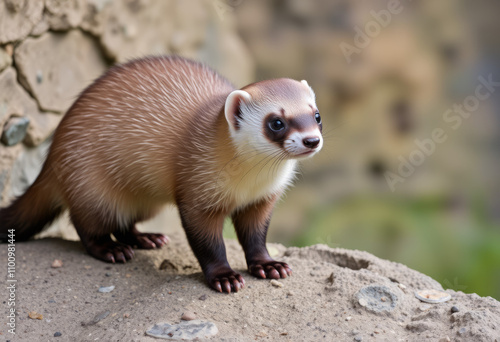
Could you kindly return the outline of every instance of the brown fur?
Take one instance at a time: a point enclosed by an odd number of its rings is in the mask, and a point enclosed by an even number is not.
[[[222,235],[224,218],[232,214],[238,236],[245,250],[250,271],[258,277],[285,277],[292,272],[286,264],[272,261],[265,247],[265,239],[273,206],[290,179],[280,180],[281,175],[291,178],[293,164],[282,158],[266,169],[267,174],[253,171],[257,164],[264,169],[271,159],[262,158],[256,163],[251,154],[242,156],[231,136],[230,125],[237,126],[247,119],[240,116],[239,103],[234,103],[234,116],[227,122],[224,113],[225,101],[234,88],[228,81],[206,66],[178,57],[149,57],[113,67],[84,91],[68,111],[55,132],[51,148],[42,170],[34,184],[9,207],[0,210],[1,234],[6,234],[9,229],[15,229],[19,240],[25,240],[39,232],[66,209],[87,251],[95,257],[110,262],[125,262],[133,257],[132,245],[144,248],[161,247],[168,239],[163,235],[137,232],[135,224],[153,217],[166,203],[176,202],[189,241],[209,283],[216,291],[238,291],[244,284],[243,278],[228,266]],[[309,126],[311,106],[300,99],[310,94],[308,88],[293,80],[282,79],[255,83],[244,88],[257,103],[275,98],[281,103],[286,103],[288,112],[296,118],[297,130],[305,121]],[[242,184],[254,181],[254,189]],[[275,179],[283,182],[270,188]],[[231,163],[237,163],[233,173],[230,169]],[[111,240],[112,233],[118,241]]]

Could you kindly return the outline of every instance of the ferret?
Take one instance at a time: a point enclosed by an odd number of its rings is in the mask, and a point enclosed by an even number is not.
[[[112,263],[129,261],[134,255],[133,247],[146,249],[159,248],[168,242],[166,235],[139,232],[134,225],[154,217],[168,202],[176,204],[190,245],[200,265],[209,286],[220,292],[238,292],[246,282],[228,263],[222,234],[224,218],[230,216],[245,254],[249,273],[259,278],[285,278],[293,272],[287,263],[273,260],[266,249],[266,237],[273,207],[294,178],[297,161],[312,156],[323,148],[322,123],[315,100],[315,94],[307,82],[283,78],[256,82],[238,90],[226,79],[207,66],[181,57],[156,56],[134,60],[111,68],[82,92],[63,118],[55,132],[47,158],[36,181],[8,207],[0,210],[0,234],[4,237],[14,228],[16,241],[26,240],[41,231],[66,210],[87,252],[97,259]]]

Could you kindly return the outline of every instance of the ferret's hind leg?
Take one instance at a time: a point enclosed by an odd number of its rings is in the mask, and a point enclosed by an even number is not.
[[[142,233],[138,231],[134,224],[132,227],[128,229],[122,230],[124,229],[114,231],[113,234],[117,240],[125,244],[136,247],[140,249],[149,249],[160,248],[165,245],[169,242],[169,238],[163,234],[157,233]]]
[[[115,222],[109,219],[109,217],[105,218],[100,215],[72,208],[70,211],[71,220],[87,252],[95,258],[103,261],[113,263],[118,262],[123,263],[133,258],[134,254],[133,250],[131,246],[111,239],[111,233],[119,229],[119,225]]]

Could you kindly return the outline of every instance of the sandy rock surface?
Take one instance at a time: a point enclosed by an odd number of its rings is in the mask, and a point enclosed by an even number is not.
[[[8,121],[9,117],[29,117],[30,123],[25,140],[27,145],[32,146],[39,144],[46,139],[52,133],[53,127],[57,125],[63,116],[51,113],[44,113],[39,110],[36,101],[32,99],[29,95],[17,82],[17,77],[15,69],[10,67],[0,74],[0,89],[4,89],[0,94],[0,103],[4,104],[0,113],[0,125]]]
[[[39,105],[43,110],[64,113],[81,91],[91,82],[106,70],[106,63],[98,51],[95,41],[78,30],[73,30],[65,34],[45,34],[38,38],[29,38],[22,42],[15,50],[16,65],[19,71],[20,80],[24,87],[30,91],[36,99]],[[40,55],[53,57],[40,60]]]
[[[246,272],[243,254],[236,241],[227,241],[228,259],[234,269],[241,270],[247,285],[239,294],[218,294],[207,287],[199,268],[182,232],[170,234],[172,242],[161,250],[137,251],[134,260],[126,264],[110,265],[91,258],[84,251],[81,243],[56,239],[44,239],[16,244],[17,314],[17,332],[14,338],[1,326],[1,336],[14,341],[43,341],[47,340],[76,341],[157,341],[144,333],[158,323],[178,324],[186,311],[192,313],[197,319],[214,323],[219,331],[213,340],[236,341],[270,340],[278,341],[448,341],[500,341],[500,303],[491,298],[447,290],[452,297],[450,301],[439,304],[427,304],[415,299],[414,291],[422,289],[443,289],[436,281],[403,265],[379,259],[365,252],[329,248],[322,245],[305,248],[286,248],[280,245],[270,245],[270,252],[290,264],[294,272],[292,277],[280,280],[284,287],[273,286],[269,280],[257,280]],[[394,309],[375,312],[361,305],[356,295],[362,288],[375,285],[385,289],[392,295],[380,301],[395,300]],[[6,261],[7,245],[0,245],[0,256]],[[116,286],[111,292],[100,293],[98,288]],[[29,312],[43,315],[42,319],[28,318]],[[50,267],[57,258],[64,266],[57,268]],[[4,302],[3,310],[6,317],[9,308]]]
[[[11,0],[0,1],[0,44],[2,44],[21,39],[28,35],[35,25],[42,17],[44,6],[44,1],[36,0],[27,0],[25,1]]]

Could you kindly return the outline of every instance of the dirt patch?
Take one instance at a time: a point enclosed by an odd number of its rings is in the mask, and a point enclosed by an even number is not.
[[[17,318],[16,336],[9,334],[4,323],[1,327],[0,335],[12,341],[161,341],[144,334],[146,330],[161,322],[172,324],[179,323],[182,315],[188,311],[194,314],[194,318],[215,323],[219,331],[214,340],[251,341],[257,340],[288,341],[415,341],[449,339],[453,341],[500,341],[500,303],[491,298],[447,290],[452,297],[450,301],[439,304],[425,304],[415,298],[414,291],[425,288],[442,289],[436,281],[403,265],[379,259],[365,252],[330,248],[320,245],[304,248],[285,248],[279,245],[270,245],[272,253],[292,266],[294,273],[292,277],[280,280],[284,287],[273,287],[269,280],[258,280],[247,274],[242,250],[236,241],[227,241],[228,258],[233,268],[241,271],[248,287],[236,294],[218,294],[207,287],[199,268],[182,232],[171,234],[172,243],[159,251],[137,251],[135,259],[124,265],[111,265],[95,260],[85,253],[80,243],[56,239],[46,239],[17,244],[16,262],[17,296],[16,300]],[[390,300],[394,303],[394,309],[375,312],[360,304],[369,301],[357,296],[359,290],[371,286],[379,286],[385,292],[374,299],[381,301]],[[9,308],[6,303],[8,295],[5,291],[3,308],[5,324]],[[4,261],[7,257],[7,245],[0,245],[0,254]],[[30,311],[44,315],[42,320],[28,318]],[[50,267],[55,259],[61,260],[64,266],[57,268]],[[111,292],[101,293],[98,288],[116,286]]]

